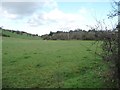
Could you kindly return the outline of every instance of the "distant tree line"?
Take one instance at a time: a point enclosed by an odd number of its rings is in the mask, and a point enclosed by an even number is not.
[[[108,31],[104,30],[96,30],[94,29],[86,31],[81,29],[77,29],[75,30],[71,30],[68,32],[61,31],[53,32],[52,31],[48,34],[42,35],[41,37],[45,40],[93,40],[100,39],[98,40],[102,39],[101,40],[105,38],[111,38],[111,36],[115,36],[113,35],[117,34],[117,31],[113,31],[109,30]],[[104,36],[106,37],[103,37]]]

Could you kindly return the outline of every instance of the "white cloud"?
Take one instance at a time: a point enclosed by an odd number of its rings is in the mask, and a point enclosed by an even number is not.
[[[28,22],[32,24],[32,22],[34,26],[35,23],[39,23],[36,25],[40,26],[38,25],[49,24],[55,23],[60,24],[64,24],[69,23],[67,24],[72,23],[74,23],[79,21],[83,22],[81,21],[84,21],[85,17],[81,15],[81,11],[80,13],[73,13],[75,14],[71,13],[65,13],[61,11],[57,8],[54,9],[48,12],[43,12],[36,15],[34,14],[32,18],[29,20],[31,22]]]
[[[87,14],[88,12],[86,8],[82,8],[78,11],[82,14]]]
[[[44,7],[47,8],[51,9],[58,8],[57,2],[54,0],[46,0],[42,1],[44,2]]]
[[[59,9],[55,9],[53,10],[44,16],[48,18],[48,20],[54,20],[58,22],[62,21],[63,23],[63,21],[66,22],[73,22],[79,19],[79,18],[82,19],[84,19],[80,17],[83,17],[78,14],[66,13],[65,13],[61,11]]]
[[[6,11],[3,11],[4,14],[3,15],[4,17],[12,19],[15,19],[19,16],[15,14],[11,14]]]

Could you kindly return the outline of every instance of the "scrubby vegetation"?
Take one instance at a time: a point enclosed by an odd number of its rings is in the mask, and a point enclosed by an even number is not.
[[[61,31],[53,32],[52,31],[48,34],[40,36],[45,40],[103,40],[105,35],[106,38],[111,38],[112,35],[116,35],[117,33],[117,31],[109,30],[108,31],[104,30],[97,30],[95,29],[86,31],[81,29],[76,29],[78,30],[71,30],[68,32]]]

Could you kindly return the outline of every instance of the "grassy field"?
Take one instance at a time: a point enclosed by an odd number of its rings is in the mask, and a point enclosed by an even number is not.
[[[3,88],[9,87],[10,88],[14,87],[15,88],[21,88],[25,87],[30,88],[59,88],[57,87],[66,88],[97,88],[114,87],[113,83],[108,83],[104,82],[108,79],[109,71],[109,66],[98,56],[94,54],[96,47],[95,43],[93,46],[94,41],[82,41],[78,40],[68,41],[56,41],[36,40],[32,40],[15,38],[11,38],[3,37],[3,41],[2,64],[2,70],[3,68],[2,75],[2,84]],[[101,51],[99,47],[97,48],[98,52],[100,52]],[[90,49],[88,48],[91,47]]]

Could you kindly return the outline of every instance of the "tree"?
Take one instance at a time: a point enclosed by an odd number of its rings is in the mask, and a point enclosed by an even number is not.
[[[54,34],[51,30],[49,36],[52,36]]]
[[[102,31],[101,34],[97,35],[96,33],[95,36],[96,36],[100,39],[98,40],[102,40],[103,41],[102,48],[103,52],[102,54],[103,60],[106,60],[107,62],[111,62],[110,65],[111,63],[113,64],[109,66],[111,67],[112,78],[113,76],[112,81],[114,81],[116,83],[116,87],[119,88],[120,88],[120,76],[119,78],[120,74],[120,60],[117,58],[120,57],[120,55],[118,54],[120,51],[120,49],[118,49],[118,45],[120,45],[120,22],[118,18],[118,25],[117,25],[115,30],[114,27],[112,31],[109,31],[106,27],[105,30],[107,31]],[[113,5],[114,4],[112,12],[111,11],[108,15],[108,19],[114,18],[114,17],[118,16],[119,19],[120,13],[120,1],[118,2],[114,1]],[[101,27],[102,23],[104,24],[104,22],[101,22],[97,21],[98,24],[96,25],[98,25],[97,28]]]
[[[117,2],[115,0],[113,4],[114,4],[112,12],[110,12],[110,14],[108,15],[109,16],[109,18],[114,18],[115,17],[118,16],[118,25],[116,27],[118,31],[118,34],[117,35],[118,37],[117,37],[117,40],[115,41],[117,43],[117,45],[116,44],[114,44],[114,47],[118,48],[118,45],[120,45],[120,20],[119,17],[120,17],[120,1]],[[118,57],[117,58],[114,58],[115,61],[115,65],[116,65],[117,71],[116,73],[118,75],[118,83],[119,83],[118,88],[120,88],[120,77],[119,77],[120,76],[120,60],[118,58],[120,58],[120,54],[117,53],[120,53],[120,49],[118,49],[118,52],[113,52],[117,54]],[[113,57],[115,57],[115,54],[113,54]],[[117,46],[117,47],[116,46]],[[114,50],[115,51],[115,50]]]

